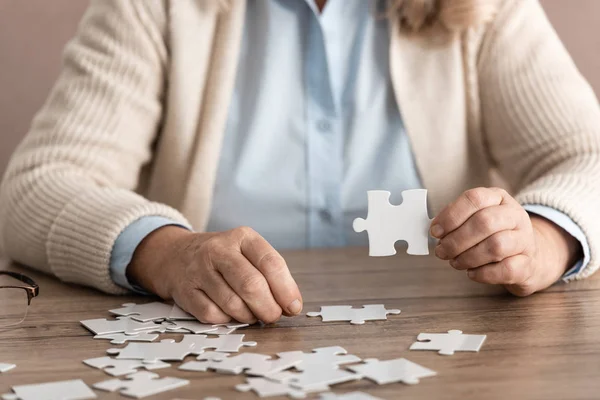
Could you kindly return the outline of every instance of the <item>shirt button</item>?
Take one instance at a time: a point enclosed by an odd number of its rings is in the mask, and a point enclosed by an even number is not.
[[[331,129],[331,123],[327,120],[323,119],[323,120],[318,121],[317,125],[317,129],[322,132],[329,132]]]

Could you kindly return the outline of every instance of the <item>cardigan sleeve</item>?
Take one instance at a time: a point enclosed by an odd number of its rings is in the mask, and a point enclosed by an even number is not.
[[[48,99],[33,121],[32,126],[10,161],[0,189],[0,240],[5,254],[15,261],[54,275],[65,281],[88,285],[110,293],[122,293],[126,291],[111,280],[109,265],[112,247],[120,232],[134,221],[146,216],[162,216],[188,227],[187,222],[179,212],[165,205],[151,202],[135,193],[141,168],[152,159],[151,151],[162,116],[162,101],[167,61],[166,36],[166,14],[163,1],[94,0],[90,5],[74,38],[65,48],[62,72]]]
[[[597,203],[600,198],[600,109],[594,92],[579,72],[554,30],[537,0],[506,0],[497,16],[487,29],[481,45],[478,64],[482,117],[485,139],[491,160],[512,188],[520,204],[539,205],[553,208],[569,216],[583,231],[590,246],[590,261],[587,267],[568,279],[584,279],[600,267],[600,208]]]

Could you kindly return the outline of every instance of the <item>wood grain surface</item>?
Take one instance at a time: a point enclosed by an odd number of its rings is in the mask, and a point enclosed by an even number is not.
[[[318,310],[320,305],[342,304],[357,305],[383,303],[389,308],[399,308],[403,312],[384,321],[355,326],[345,323],[322,323],[319,318],[309,318],[304,315],[285,319],[274,325],[245,329],[246,340],[258,341],[258,346],[247,351],[269,354],[293,350],[309,351],[314,348],[337,345],[362,358],[389,359],[403,357],[437,371],[439,376],[423,379],[419,385],[410,386],[399,383],[380,386],[367,380],[333,386],[338,394],[358,389],[385,399],[600,399],[600,279],[597,275],[585,281],[568,284],[558,284],[546,291],[527,298],[517,298],[507,294],[499,287],[491,287],[470,282],[464,274],[431,257],[398,256],[370,259],[365,248],[346,249],[288,252],[284,255],[302,290],[305,304],[304,312]],[[0,263],[0,269],[25,272],[40,284],[40,297],[35,298],[26,321],[16,328],[0,330],[0,362],[18,364],[16,369],[0,375],[0,394],[9,392],[11,385],[37,383],[80,378],[90,385],[111,378],[102,371],[85,366],[81,360],[105,355],[106,348],[117,347],[104,340],[93,340],[91,334],[78,323],[84,319],[109,317],[107,310],[126,302],[146,302],[151,299],[138,296],[112,297],[87,288],[64,284],[54,279],[21,267]],[[244,381],[243,376],[178,371],[174,362],[173,368],[156,371],[159,375],[180,377],[192,381],[188,386],[151,397],[155,399],[200,399],[214,395],[224,400],[258,398],[254,393],[237,393],[232,387]],[[466,333],[487,334],[487,339],[479,353],[457,353],[453,356],[441,356],[434,352],[412,352],[407,349],[420,332],[444,332],[450,329],[460,329]],[[100,399],[124,398],[118,394],[96,391]],[[170,334],[172,338],[179,340],[180,335]]]

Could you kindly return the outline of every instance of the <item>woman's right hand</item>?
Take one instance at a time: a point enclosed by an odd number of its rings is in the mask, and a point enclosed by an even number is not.
[[[234,320],[245,323],[252,323],[258,320],[268,323],[276,322],[282,315],[293,316],[302,311],[302,296],[282,256],[263,238],[251,228],[243,227],[224,232],[208,233],[195,233],[176,226],[165,226],[148,235],[137,248],[127,270],[127,278],[164,299],[172,299],[183,309],[205,323],[220,324]]]

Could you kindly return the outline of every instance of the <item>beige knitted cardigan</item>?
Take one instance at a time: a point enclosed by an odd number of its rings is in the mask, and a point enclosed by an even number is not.
[[[158,215],[180,221],[202,231],[207,221],[228,106],[233,88],[245,10],[245,1],[233,1],[224,13],[213,0],[94,0],[85,16],[77,34],[65,50],[63,71],[49,98],[11,160],[0,191],[0,241],[7,256],[66,281],[89,285],[110,293],[124,293],[109,277],[109,259],[115,239],[128,224],[143,216]],[[573,63],[536,0],[505,0],[495,19],[487,25],[472,29],[450,44],[433,46],[425,40],[405,37],[393,30],[391,45],[391,73],[397,99],[424,186],[429,189],[431,205],[434,212],[468,188],[490,184],[489,170],[496,168],[521,203],[547,205],[568,214],[584,231],[591,247],[591,263],[577,278],[588,276],[600,266],[600,111],[594,94]]]

